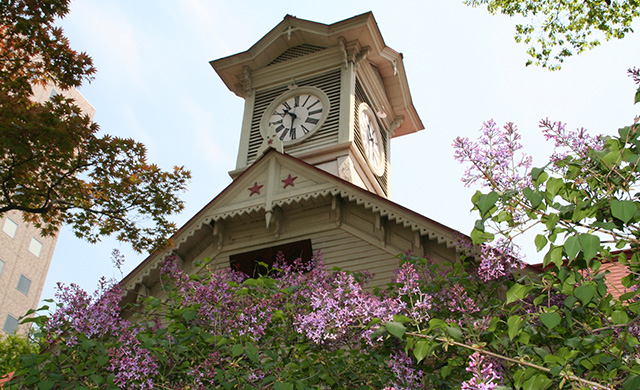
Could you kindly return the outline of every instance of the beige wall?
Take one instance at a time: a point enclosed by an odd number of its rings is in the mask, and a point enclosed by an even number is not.
[[[42,237],[39,230],[29,224],[23,222],[21,212],[11,211],[0,217],[0,258],[4,263],[0,278],[0,332],[4,333],[7,326],[11,329],[11,321],[22,316],[30,309],[35,308],[38,304],[53,253],[57,237]],[[29,280],[30,284],[26,295],[17,289],[21,276]],[[35,255],[29,248],[37,249],[38,245],[35,240],[42,245],[39,255]],[[14,236],[10,237],[12,221],[17,225]],[[19,332],[24,332],[27,328],[21,328]]]

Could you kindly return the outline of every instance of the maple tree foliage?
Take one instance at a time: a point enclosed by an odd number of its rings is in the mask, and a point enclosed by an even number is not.
[[[24,220],[42,229],[42,235],[54,235],[64,223],[71,225],[76,235],[91,242],[99,241],[101,236],[115,234],[119,240],[128,241],[136,251],[149,250],[167,243],[166,237],[176,229],[167,216],[184,208],[177,194],[185,189],[190,173],[182,167],[175,167],[170,171],[163,171],[156,165],[147,162],[145,145],[133,140],[98,133],[100,128],[86,116],[72,99],[57,95],[42,103],[34,101],[32,86],[52,84],[62,90],[81,86],[83,82],[91,80],[96,71],[91,58],[86,53],[73,50],[62,30],[54,25],[56,19],[64,17],[69,11],[69,0],[9,0],[0,3],[0,215],[12,210],[22,211]]]

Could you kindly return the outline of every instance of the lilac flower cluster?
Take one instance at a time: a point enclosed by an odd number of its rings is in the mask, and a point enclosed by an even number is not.
[[[546,140],[555,142],[554,151],[551,157],[551,161],[556,163],[564,159],[569,155],[574,155],[580,158],[586,158],[590,149],[597,150],[601,150],[603,146],[603,140],[599,137],[593,137],[588,134],[586,129],[582,128],[572,131],[566,130],[566,123],[558,122],[552,122],[548,118],[540,121],[540,127]]]
[[[519,191],[531,185],[529,170],[531,166],[532,158],[524,153],[518,151],[522,150],[521,137],[516,126],[509,122],[501,129],[493,120],[483,123],[481,130],[482,134],[475,143],[464,137],[457,137],[454,141],[454,158],[461,163],[471,163],[463,175],[462,181],[468,186],[478,182],[483,186],[508,190]]]
[[[214,387],[215,383],[213,379],[217,373],[217,368],[222,362],[219,352],[215,351],[210,353],[202,363],[192,367],[189,374],[195,385],[195,389],[202,390],[208,389]]]
[[[427,322],[430,318],[430,312],[433,307],[433,295],[422,292],[420,288],[420,281],[424,279],[416,269],[416,265],[412,262],[404,262],[394,273],[393,283],[397,283],[400,287],[398,290],[398,295],[400,299],[405,296],[409,296],[410,307],[405,308],[412,319],[420,323]]]
[[[110,364],[108,370],[115,375],[114,382],[120,387],[124,389],[154,389],[152,377],[157,373],[158,366],[155,360],[149,351],[141,347],[139,342],[136,338],[137,329],[126,328],[119,331],[119,346],[109,349]]]
[[[114,382],[122,388],[133,389],[148,389],[153,388],[151,377],[157,373],[157,365],[149,351],[140,347],[140,342],[135,338],[136,332],[128,321],[124,320],[120,315],[120,304],[122,293],[120,286],[103,278],[100,282],[100,288],[91,296],[74,283],[68,286],[58,283],[56,297],[60,306],[47,322],[44,328],[48,335],[51,344],[66,337],[65,343],[67,347],[72,348],[78,343],[78,337],[90,339],[108,338],[114,335],[118,336],[118,346],[108,350],[110,360],[107,370],[115,375]]]
[[[200,324],[217,332],[230,332],[241,336],[246,334],[255,340],[259,340],[264,334],[266,329],[270,323],[274,308],[273,302],[268,298],[257,300],[249,295],[239,296],[229,283],[229,281],[241,281],[247,277],[230,269],[220,270],[211,274],[207,280],[191,280],[188,276],[177,264],[176,260],[171,258],[165,261],[161,269],[162,274],[171,278],[182,295],[181,299],[183,305],[198,308],[198,314],[194,320],[196,324]],[[277,299],[277,295],[273,295],[272,299]]]
[[[495,362],[489,362],[487,358],[478,352],[476,352],[470,356],[469,364],[466,370],[472,373],[473,375],[471,379],[462,383],[461,390],[492,390],[501,384],[501,376]]]
[[[118,331],[124,326],[119,314],[119,304],[122,292],[119,286],[102,278],[99,289],[90,295],[76,284],[64,285],[58,282],[56,296],[56,300],[60,303],[60,307],[51,317],[45,326],[45,330],[52,336],[50,343],[55,342],[57,338],[70,327],[73,332],[83,334],[88,338],[100,337]],[[66,342],[73,345],[76,336]]]
[[[511,241],[501,237],[492,244],[488,243],[482,244],[479,255],[480,259],[480,264],[478,270],[480,277],[485,281],[495,280],[504,277],[510,277],[514,270],[524,268],[524,263],[521,259],[524,257],[520,252],[520,248]]]
[[[313,286],[309,297],[311,310],[300,315],[295,324],[297,332],[303,334],[316,343],[324,344],[328,341],[344,340],[363,337],[369,341],[370,335],[376,330],[373,328],[363,329],[363,326],[368,325],[375,317],[384,322],[392,320],[393,316],[401,311],[404,305],[399,299],[382,299],[364,291],[361,284],[356,281],[353,275],[345,272],[337,272],[330,283],[332,288],[326,288],[326,286]]]
[[[395,380],[392,381],[391,386],[386,388],[397,390],[412,390],[422,388],[421,380],[424,374],[421,370],[414,368],[413,361],[407,354],[402,351],[392,353],[388,362],[388,366],[395,376]]]
[[[635,67],[633,68],[628,69],[628,73],[629,75],[633,80],[636,84],[640,85],[640,68]]]

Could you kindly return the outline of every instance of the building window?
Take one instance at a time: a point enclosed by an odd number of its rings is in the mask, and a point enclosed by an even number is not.
[[[0,276],[2,275],[5,264],[5,262],[4,261],[0,259]]]
[[[3,231],[12,238],[14,238],[18,227],[17,223],[12,220],[8,217],[5,221],[3,228]]]
[[[40,257],[41,252],[43,246],[41,242],[36,239],[37,238],[32,237],[29,247],[29,251],[37,257]]]
[[[18,325],[18,319],[10,315],[7,315],[4,325],[3,329],[6,333],[11,334],[15,333],[17,329]]]
[[[22,293],[26,296],[28,295],[30,288],[31,282],[32,281],[23,275],[20,275],[20,276],[16,289]]]
[[[269,266],[273,264],[278,252],[282,252],[285,260],[289,265],[298,258],[301,258],[303,265],[311,261],[312,253],[311,239],[300,241],[271,247],[233,255],[230,256],[230,267],[235,270],[242,272],[253,278],[266,274],[267,269],[258,263],[264,263]]]

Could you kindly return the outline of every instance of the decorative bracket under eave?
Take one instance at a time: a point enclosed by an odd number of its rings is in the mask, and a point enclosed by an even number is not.
[[[390,135],[393,137],[394,134],[396,129],[399,128],[402,123],[404,119],[405,118],[402,115],[396,116],[390,125],[389,130]]]
[[[266,226],[268,230],[274,232],[275,238],[279,238],[283,224],[283,213],[280,207],[276,206],[271,210],[266,210],[265,214]]]
[[[219,252],[221,250],[224,242],[224,221],[221,219],[214,222],[213,223],[213,229],[212,234],[214,238],[215,242],[215,246]]]
[[[333,214],[332,219],[334,219],[336,226],[339,227],[341,226],[342,218],[341,214],[342,206],[341,198],[337,195],[333,195],[332,198],[331,210]]]

